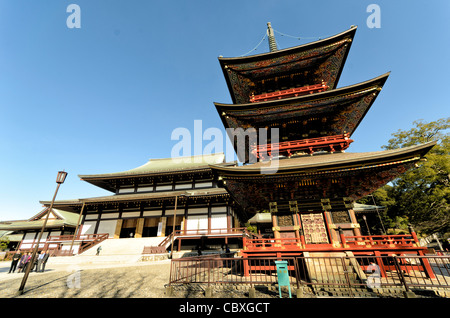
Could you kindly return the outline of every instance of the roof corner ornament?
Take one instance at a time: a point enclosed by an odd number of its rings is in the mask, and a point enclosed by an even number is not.
[[[267,33],[268,37],[269,45],[270,52],[273,52],[278,50],[275,38],[274,32],[271,26],[271,23],[269,22],[267,22],[268,30],[267,28]]]

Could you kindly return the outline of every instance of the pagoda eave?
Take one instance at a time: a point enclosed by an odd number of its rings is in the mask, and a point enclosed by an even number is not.
[[[354,93],[372,88],[376,88],[381,89],[385,83],[391,72],[387,72],[370,80],[328,91],[312,94],[299,96],[267,101],[255,103],[236,103],[232,104],[215,102],[214,103],[219,114],[223,112],[240,112],[248,110],[257,110],[276,107],[294,101],[307,102],[326,99],[331,97],[335,97]]]
[[[266,53],[243,57],[235,57],[229,58],[219,57],[219,61],[231,95],[233,103],[241,103],[248,100],[251,83],[256,80],[282,72],[301,72],[306,70],[314,74],[315,82],[325,81],[329,83],[330,89],[336,88],[340,76],[354,36],[357,28],[353,27],[348,30],[331,37],[321,40],[289,48]],[[329,72],[331,62],[332,66],[333,72]]]
[[[383,164],[389,162],[414,158],[420,159],[425,156],[436,143],[436,141],[432,141],[424,144],[390,150],[362,153],[343,153],[327,154],[312,156],[302,156],[294,158],[275,160],[279,163],[274,164],[274,160],[239,166],[211,165],[212,170],[217,173],[224,176],[252,176],[269,177],[273,174],[264,173],[264,170],[270,171],[277,164],[277,171],[275,175],[285,173],[293,173],[310,172],[311,168],[314,172],[325,171],[336,168],[353,168],[357,166],[365,167],[374,164]]]
[[[230,194],[243,208],[268,209],[269,202],[286,200],[315,201],[325,198],[348,198],[355,200],[371,193],[413,167],[437,142],[430,142],[421,145],[370,153],[353,154],[349,153],[329,154],[317,156],[286,159],[268,162],[262,162],[244,166],[232,167],[211,166],[215,175],[223,184]]]
[[[280,139],[279,142],[300,140],[307,138],[348,134],[349,138],[356,129],[374,102],[390,74],[389,72],[370,80],[330,91],[314,94],[255,103],[233,104],[214,103],[225,128],[232,129],[227,131],[235,149],[247,149],[247,145],[243,144],[245,139],[244,135],[249,133],[248,128],[255,128],[259,144],[259,129],[264,128],[268,129],[279,128],[279,135],[288,139]],[[248,162],[249,158],[241,158],[238,153],[239,161]],[[232,140],[236,137],[236,141]]]
[[[222,65],[235,64],[250,62],[260,61],[272,57],[277,57],[285,55],[294,53],[298,51],[303,51],[309,49],[323,47],[335,43],[344,39],[353,39],[357,29],[357,26],[351,26],[349,29],[330,37],[296,46],[258,54],[246,56],[232,57],[225,57],[221,56],[218,58]]]

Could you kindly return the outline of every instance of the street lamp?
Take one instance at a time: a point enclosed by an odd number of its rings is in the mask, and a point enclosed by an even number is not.
[[[369,227],[366,219],[366,215],[363,215],[362,217],[365,222],[368,232],[369,236],[371,236],[370,228]]]
[[[376,210],[377,212],[378,217],[380,221],[383,231],[383,233],[385,236],[387,232],[386,231],[384,227],[383,221],[382,220],[377,206],[373,195],[371,193],[370,197],[371,196]]]
[[[55,191],[51,204],[48,210],[47,209],[47,214],[41,230],[31,258],[27,267],[26,271],[19,288],[19,294],[23,294],[23,292],[27,279],[35,261],[40,242],[41,239],[51,211],[52,211],[53,205],[58,191],[61,184],[65,181],[67,174],[67,172],[63,171],[59,171],[57,175],[56,182],[58,184]]]

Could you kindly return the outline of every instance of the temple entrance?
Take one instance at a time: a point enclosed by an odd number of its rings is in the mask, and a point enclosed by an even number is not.
[[[166,227],[165,230],[165,234],[166,236],[170,235],[173,231],[173,221],[174,217],[172,215],[171,217],[167,217]],[[181,230],[181,224],[183,220],[183,216],[177,216],[175,222],[175,231],[180,230]]]
[[[124,219],[122,223],[122,227],[120,233],[120,238],[133,238],[135,235],[137,222],[137,218],[132,218],[134,219]]]
[[[155,217],[151,218],[145,218],[144,220],[144,224],[142,232],[142,237],[154,237],[158,236],[158,225],[160,221],[160,218],[158,217]]]

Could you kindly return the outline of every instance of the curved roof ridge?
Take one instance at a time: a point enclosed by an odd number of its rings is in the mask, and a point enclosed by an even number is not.
[[[351,26],[349,29],[323,39],[311,42],[306,43],[291,47],[283,49],[279,49],[275,51],[266,52],[253,55],[236,57],[227,57],[219,56],[219,61],[238,61],[240,60],[245,61],[273,55],[281,55],[285,53],[289,53],[289,51],[294,51],[300,49],[308,49],[309,47],[313,47],[333,40],[337,38],[342,37],[353,32],[352,36],[353,38],[355,31],[356,33],[357,26]]]
[[[341,87],[331,90],[311,94],[285,98],[252,103],[253,102],[245,103],[226,103],[212,102],[218,108],[223,107],[232,108],[236,108],[236,109],[248,107],[253,108],[261,108],[266,105],[270,106],[273,105],[282,104],[294,100],[302,100],[319,99],[324,96],[344,94],[348,91],[353,89],[362,87],[366,86],[373,86],[370,84],[374,84],[378,81],[382,81],[379,86],[381,88],[383,87],[385,82],[389,76],[391,72],[390,71],[368,80],[361,82]]]
[[[225,158],[225,154],[222,152],[213,154],[189,156],[174,157],[159,159],[151,159],[144,164],[135,168],[119,172],[85,175],[77,175],[82,179],[125,176],[151,174],[160,172],[177,171],[184,171],[205,168],[209,168],[209,164],[219,164],[224,162]]]
[[[400,155],[411,155],[419,153],[420,157],[424,156],[436,143],[436,141],[431,141],[422,144],[387,150],[357,153],[339,153],[318,155],[312,156],[308,155],[287,159],[282,159],[278,160],[278,171],[282,170],[299,169],[310,169],[318,166],[325,168],[336,165],[341,165],[350,164],[358,162],[368,162],[372,160],[377,160],[388,159]],[[234,172],[257,172],[273,164],[269,161],[266,161],[242,166],[228,167],[217,165],[209,165],[213,170]]]

